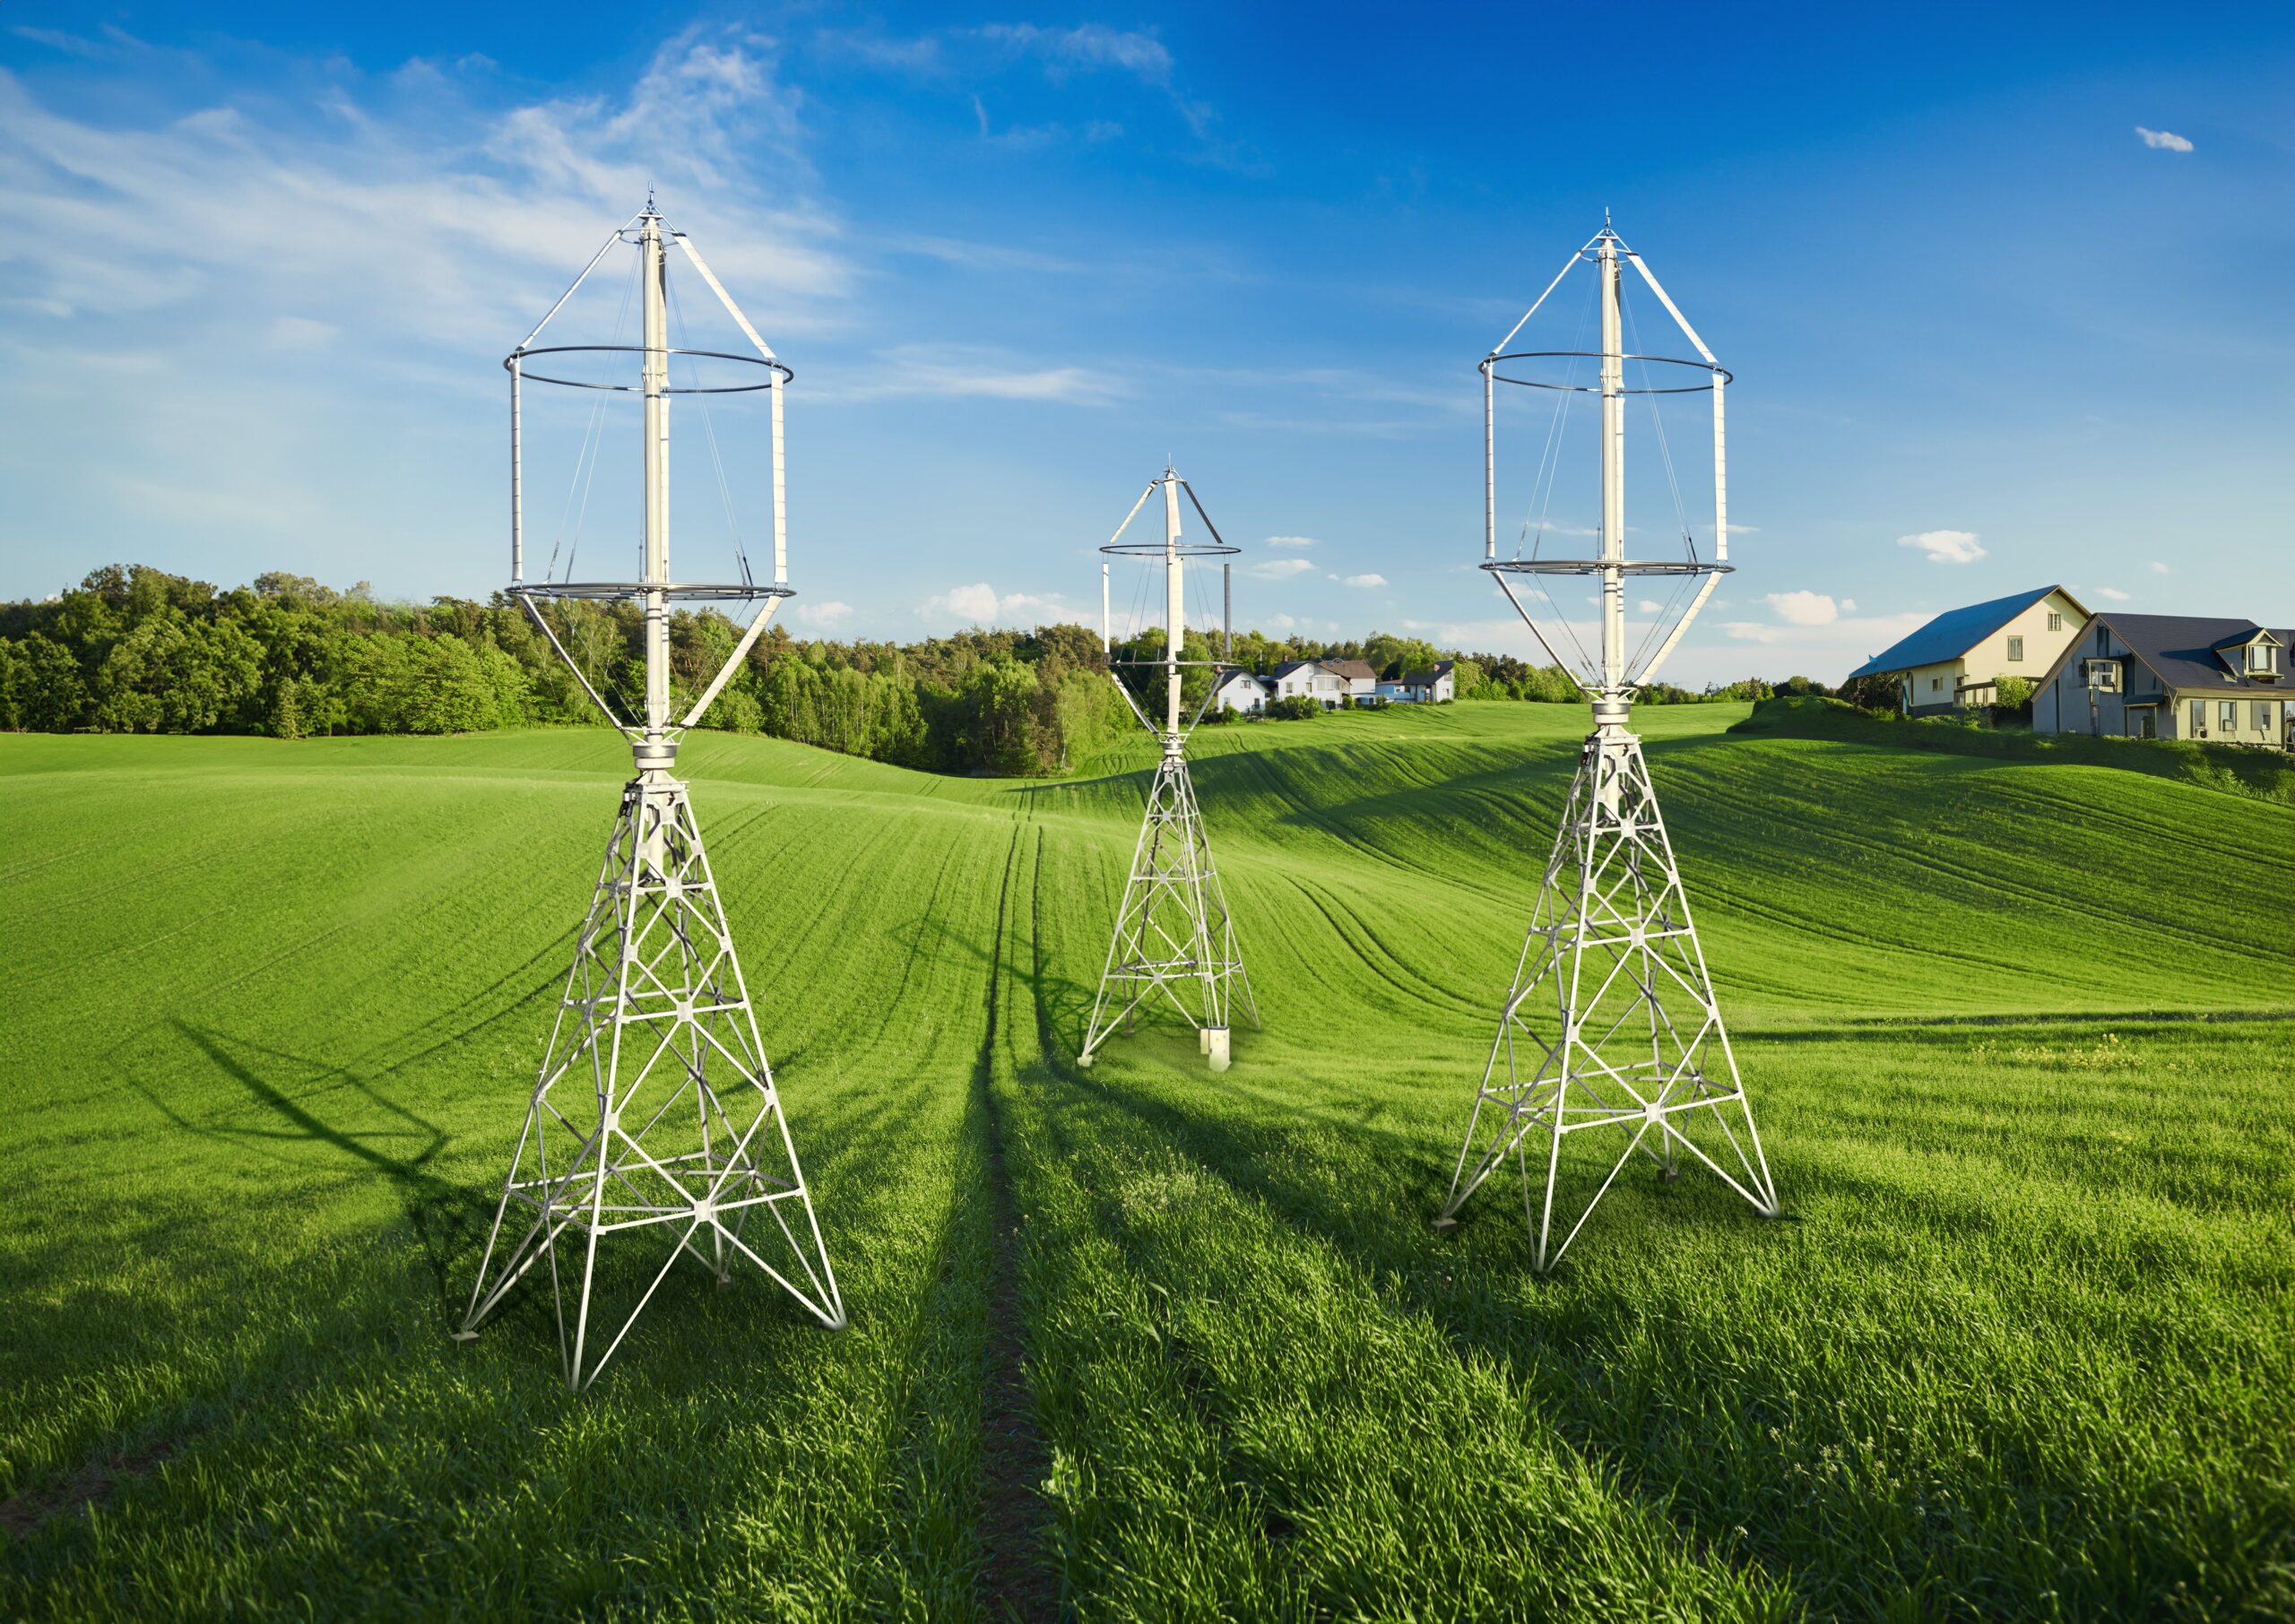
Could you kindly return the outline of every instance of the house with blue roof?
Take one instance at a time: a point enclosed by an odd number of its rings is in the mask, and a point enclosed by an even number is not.
[[[2023,677],[2038,686],[2077,639],[2091,616],[2063,585],[2051,585],[1944,612],[1850,673],[1850,678],[1892,678],[1897,681],[1902,708],[1910,715],[1936,714],[1995,703],[2000,677]]]

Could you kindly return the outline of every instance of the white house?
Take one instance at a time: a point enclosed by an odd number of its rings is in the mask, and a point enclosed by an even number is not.
[[[2295,644],[2295,630],[2265,628],[2247,619],[2104,613],[2089,621],[2081,636],[2065,650],[2034,691],[2034,732],[2072,732],[2145,739],[2179,739],[2288,748],[2295,728],[2295,700],[2289,697],[2291,646]]]
[[[1383,703],[1446,703],[1455,698],[1455,662],[1445,659],[1428,669],[1407,673],[1399,680],[1382,680],[1376,685],[1376,697]]]
[[[1277,664],[1266,680],[1275,699],[1303,696],[1312,698],[1328,709],[1337,708],[1347,688],[1347,682],[1324,666],[1312,661],[1291,661]]]
[[[1249,671],[1231,669],[1222,675],[1214,694],[1214,703],[1230,712],[1254,714],[1263,712],[1270,692],[1266,682]]]
[[[1365,661],[1359,660],[1327,660],[1321,662],[1324,669],[1341,679],[1343,693],[1358,704],[1373,700],[1378,686],[1378,673]]]
[[[1903,708],[1910,715],[1932,714],[1994,703],[1998,677],[2015,676],[2039,680],[2078,637],[2090,618],[2089,612],[2059,584],[1944,612],[1850,673],[1849,678],[1895,677]]]

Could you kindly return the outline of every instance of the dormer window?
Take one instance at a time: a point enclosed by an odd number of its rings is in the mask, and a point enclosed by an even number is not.
[[[2279,648],[2274,644],[2259,638],[2246,645],[2246,674],[2251,678],[2262,679],[2275,678],[2279,672]]]

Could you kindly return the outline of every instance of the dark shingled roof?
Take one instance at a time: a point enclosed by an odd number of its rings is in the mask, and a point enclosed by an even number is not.
[[[2123,645],[2150,666],[2170,689],[2214,688],[2286,692],[2295,682],[2290,672],[2291,652],[2282,653],[2278,681],[2256,683],[2227,664],[2216,650],[2243,644],[2262,626],[2246,618],[2109,613],[2097,618],[2113,635],[2116,654]],[[2291,650],[2295,650],[2295,631],[2272,627],[2272,635]],[[2083,634],[2081,652],[2093,650],[2093,632]]]
[[[1378,673],[1367,662],[1360,660],[1327,660],[1321,662],[1323,669],[1337,676],[1347,679],[1377,681]]]
[[[1406,673],[1402,680],[1406,686],[1431,687],[1439,678],[1454,674],[1455,661],[1444,660],[1439,661],[1432,668]]]
[[[1854,678],[1950,661],[1962,655],[2031,606],[2063,588],[2050,585],[1944,612],[1849,674]]]
[[[1269,673],[1269,680],[1278,679],[1302,669],[1321,669],[1317,661],[1301,660],[1294,660],[1277,663]]]

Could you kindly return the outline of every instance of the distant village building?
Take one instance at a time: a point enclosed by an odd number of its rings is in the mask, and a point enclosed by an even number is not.
[[[1381,703],[1444,703],[1455,698],[1455,662],[1445,659],[1428,669],[1408,673],[1399,679],[1383,680],[1377,684],[1376,697]]]
[[[1336,709],[1347,688],[1347,682],[1318,661],[1288,661],[1277,665],[1267,679],[1274,698],[1310,697],[1327,709]]]
[[[1903,708],[1911,715],[1932,714],[1996,703],[1998,677],[2022,676],[2038,682],[2080,635],[2091,615],[2062,585],[2054,585],[1944,612],[1849,674],[1851,678],[1895,678]]]
[[[1374,699],[1379,679],[1377,671],[1363,660],[1327,660],[1321,662],[1324,669],[1341,679],[1343,694],[1359,704]]]
[[[1214,692],[1214,703],[1230,712],[1249,714],[1257,714],[1263,712],[1269,695],[1268,684],[1251,672],[1240,669],[1229,669],[1222,675]]]
[[[2271,629],[2240,618],[2106,613],[2096,616],[2048,670],[2035,691],[2033,721],[2035,732],[2186,739],[2294,748],[2295,706],[2288,697],[2290,646],[2295,644],[2295,629]]]

